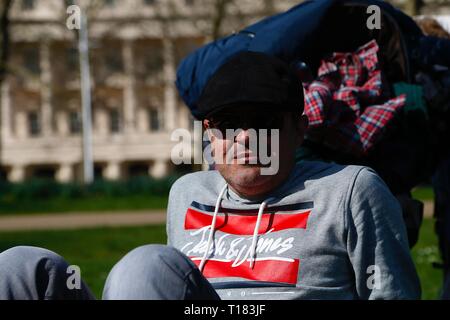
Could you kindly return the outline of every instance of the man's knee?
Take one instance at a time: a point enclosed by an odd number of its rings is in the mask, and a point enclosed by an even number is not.
[[[149,270],[165,269],[168,268],[173,272],[177,273],[180,277],[184,277],[188,273],[194,268],[196,267],[191,260],[178,250],[172,247],[164,245],[145,245],[134,249],[127,254],[116,264],[111,272],[113,276],[116,274],[121,277],[124,277],[124,272],[134,277],[138,276],[142,272],[148,273]]]
[[[168,284],[182,283],[196,268],[195,264],[187,257],[182,253],[173,247],[162,245],[146,245],[137,248],[131,251],[126,255],[114,266],[109,275],[106,282],[103,295],[104,299],[111,299],[146,298],[152,298],[153,294],[149,288],[153,288],[155,291],[162,292],[160,286],[165,283]]]
[[[29,265],[41,265],[44,267],[49,265],[53,268],[66,272],[68,264],[61,256],[52,251],[43,248],[28,246],[17,246],[6,250],[0,253],[0,268],[14,268],[16,271],[22,269],[20,268],[25,268]]]
[[[30,246],[17,246],[0,253],[0,272],[2,276],[0,280],[0,299],[50,299],[75,298],[80,294],[73,292],[66,295],[66,283],[68,263],[59,255],[49,250]]]

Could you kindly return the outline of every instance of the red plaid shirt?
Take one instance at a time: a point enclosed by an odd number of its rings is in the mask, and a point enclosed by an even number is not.
[[[335,53],[329,58],[322,60],[318,73],[318,78],[310,83],[304,83],[305,93],[305,113],[309,119],[309,128],[306,136],[314,141],[320,142],[331,148],[350,153],[358,156],[365,155],[381,137],[386,127],[405,104],[406,96],[402,95],[388,100],[383,94],[383,86],[381,70],[379,69],[377,53],[378,47],[376,41],[372,40],[353,53]]]

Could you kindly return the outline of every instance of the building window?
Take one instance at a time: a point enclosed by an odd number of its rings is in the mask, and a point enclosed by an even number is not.
[[[33,178],[38,179],[54,180],[56,172],[55,168],[53,167],[43,166],[40,166],[33,168],[32,175]]]
[[[143,176],[147,177],[149,174],[149,164],[145,163],[132,163],[128,165],[128,177],[134,177]]]
[[[99,180],[103,179],[103,175],[104,165],[100,164],[94,164],[94,180]]]
[[[163,47],[161,41],[155,42],[148,42],[142,41],[137,44],[134,48],[135,67],[135,71],[136,75],[139,79],[143,81],[158,82],[162,81],[163,77],[164,60],[163,53]]]
[[[144,0],[144,4],[147,5],[154,5],[155,4],[157,0]]]
[[[164,62],[162,54],[162,50],[151,50],[145,57],[145,71],[147,75],[154,75],[158,74],[163,70]]]
[[[31,177],[35,179],[41,179],[50,180],[54,180],[55,178],[56,170],[54,167],[46,166],[39,166],[32,168],[32,170]]]
[[[6,181],[8,178],[8,171],[6,167],[0,167],[0,181]]]
[[[78,70],[79,66],[78,51],[76,48],[67,48],[66,51],[66,62],[68,71],[74,72]]]
[[[120,73],[124,70],[123,69],[122,57],[120,53],[118,54],[116,50],[112,51],[109,51],[105,53],[105,65],[108,71],[112,73]]]
[[[38,112],[34,111],[28,113],[28,130],[30,135],[33,136],[38,136],[41,132],[41,127],[40,120]]]
[[[40,59],[39,50],[36,46],[32,48],[26,48],[23,53],[24,65],[28,72],[29,72],[34,75],[38,75],[40,72]]]
[[[153,132],[161,130],[162,126],[162,124],[160,120],[160,114],[156,108],[151,108],[148,110],[149,128],[151,132]]]
[[[185,38],[174,42],[175,48],[175,61],[177,65],[181,62],[181,60],[201,46],[201,42],[200,41],[196,39],[191,39]]]
[[[110,132],[112,133],[116,133],[120,132],[121,128],[120,114],[118,110],[116,109],[114,109],[109,111],[109,122]]]
[[[22,0],[21,5],[22,10],[33,10],[35,6],[35,1],[33,0]]]
[[[69,119],[70,133],[73,134],[77,134],[81,132],[81,117],[79,112],[75,111],[71,111],[69,114]]]
[[[116,3],[116,1],[114,0],[104,0],[105,5],[108,6],[114,6]]]
[[[195,4],[195,0],[184,0],[186,6],[193,6]]]

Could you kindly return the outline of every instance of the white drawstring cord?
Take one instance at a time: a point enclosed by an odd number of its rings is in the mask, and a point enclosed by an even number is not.
[[[268,200],[263,201],[260,206],[259,209],[257,219],[254,230],[252,242],[251,246],[250,259],[250,268],[253,269],[255,261],[255,259],[257,243],[259,229],[262,218],[263,213],[266,206],[270,199],[266,199]]]
[[[214,235],[217,216],[222,198],[228,187],[227,183],[222,189],[219,194],[217,199],[213,216],[212,222],[210,226],[210,232],[208,238],[205,252],[200,263],[199,269],[202,273],[207,260],[207,257],[213,241],[213,235]],[[250,268],[254,269],[253,268],[255,263],[256,250],[259,230],[263,214],[265,209],[267,205],[273,198],[269,198],[261,203],[258,213],[257,219],[254,230],[251,247],[250,258]]]
[[[213,216],[212,222],[210,226],[210,231],[208,239],[207,244],[206,250],[203,256],[200,264],[199,267],[200,272],[203,272],[204,266],[206,262],[212,242],[213,236],[215,229],[216,220],[220,205],[223,196],[228,186],[226,183],[225,185],[220,192],[216,202],[215,209]]]

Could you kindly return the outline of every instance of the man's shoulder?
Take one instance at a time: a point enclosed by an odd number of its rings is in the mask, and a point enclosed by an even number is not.
[[[352,165],[343,165],[331,163],[319,162],[306,162],[298,164],[301,165],[298,171],[304,170],[303,179],[298,181],[307,185],[313,190],[321,189],[336,195],[340,195],[349,201],[353,200],[354,203],[364,203],[368,199],[379,199],[380,202],[390,202],[393,198],[392,194],[386,184],[376,172],[371,168],[366,166]]]
[[[310,171],[310,175],[305,180],[313,181],[323,187],[343,192],[352,198],[354,197],[365,198],[372,197],[391,198],[391,193],[385,182],[382,179],[372,168],[366,166],[354,165],[341,165],[332,163],[314,162],[316,163],[305,163],[304,169]]]
[[[223,182],[223,179],[217,170],[211,170],[209,171],[199,171],[191,173],[186,174],[176,180],[172,186],[172,191],[182,190],[185,192],[189,190],[195,191],[199,192],[199,189],[205,188],[209,188],[215,185],[219,184]]]
[[[333,180],[338,179],[345,179],[348,181],[353,181],[360,173],[364,174],[370,172],[376,175],[376,174],[371,168],[363,166],[355,165],[345,165],[327,162],[317,161],[303,161],[297,164],[296,168],[297,173],[303,175],[307,179],[313,179],[318,180],[325,179],[329,179]]]
[[[343,165],[339,164],[314,161],[306,161],[297,164],[296,176],[295,179],[297,183],[320,186],[320,188],[338,191],[345,193],[349,193],[358,192],[362,190],[378,190],[388,189],[384,182],[372,168],[358,165]]]

